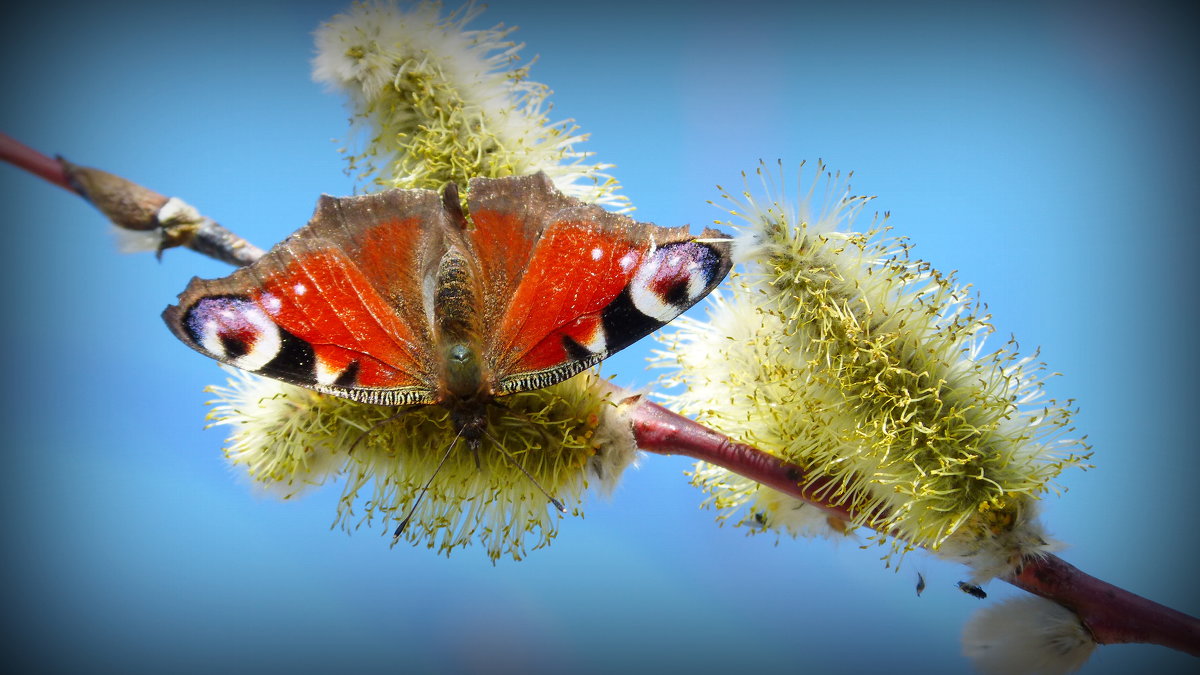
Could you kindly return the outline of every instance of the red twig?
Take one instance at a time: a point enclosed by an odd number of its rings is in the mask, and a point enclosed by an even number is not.
[[[1028,560],[1017,574],[1005,580],[1020,588],[1055,601],[1075,612],[1091,632],[1096,641],[1103,644],[1138,643],[1158,644],[1200,657],[1200,620],[1090,576],[1052,554],[1040,558]]]
[[[652,402],[642,401],[636,407],[632,416],[635,435],[640,449],[661,454],[682,454],[720,466],[767,486],[799,498],[843,520],[849,520],[854,516],[845,506],[832,504],[818,496],[835,490],[831,479],[810,480],[802,469],[748,445],[734,442],[727,437]]]
[[[6,161],[66,190],[79,194],[78,190],[73,186],[63,166],[58,160],[45,155],[17,141],[8,135],[0,133],[0,160]]]
[[[1100,645],[1133,642],[1156,644],[1200,656],[1200,620],[1109,584],[1086,574],[1053,555],[1027,558],[1018,573],[1004,580],[1031,593],[1050,599],[1074,611]],[[826,479],[807,477],[803,469],[750,446],[736,443],[716,432],[653,403],[642,401],[631,409],[634,432],[641,449],[661,454],[680,454],[712,463],[819,507],[833,515],[849,520],[855,516],[846,505],[831,503],[823,495],[836,494]],[[867,514],[866,523],[879,522],[883,514]]]

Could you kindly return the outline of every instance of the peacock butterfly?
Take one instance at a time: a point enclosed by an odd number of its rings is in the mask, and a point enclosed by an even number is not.
[[[725,234],[709,229],[698,240],[685,227],[665,228],[638,222],[561,194],[543,173],[528,176],[470,180],[466,214],[453,183],[441,194],[427,190],[395,190],[347,198],[320,197],[312,220],[255,262],[219,280],[194,279],[162,316],[175,335],[190,347],[221,362],[299,386],[361,402],[384,405],[438,404],[449,410],[457,430],[476,448],[484,432],[486,405],[498,396],[548,386],[571,377],[662,326],[708,294],[730,271],[730,244]]]

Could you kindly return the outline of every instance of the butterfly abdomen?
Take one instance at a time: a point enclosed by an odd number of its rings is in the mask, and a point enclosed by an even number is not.
[[[441,259],[436,273],[433,298],[433,310],[436,342],[443,366],[442,380],[443,396],[459,399],[472,398],[485,391],[485,374],[482,366],[478,285],[469,259],[456,245],[451,245]]]

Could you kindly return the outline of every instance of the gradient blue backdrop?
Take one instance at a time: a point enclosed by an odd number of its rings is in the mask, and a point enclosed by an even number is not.
[[[781,541],[716,526],[683,476],[688,460],[650,456],[627,475],[612,501],[591,500],[585,520],[566,520],[553,547],[493,566],[477,548],[442,557],[424,549],[389,548],[381,532],[330,531],[338,486],[288,504],[259,497],[221,458],[222,431],[204,431],[204,385],[223,379],[216,366],[177,343],[157,316],[192,275],[219,276],[228,269],[184,250],[132,257],[115,254],[102,217],[77,197],[6,166],[0,167],[4,402],[3,557],[6,659],[38,672],[404,671],[633,673],[671,665],[683,672],[964,672],[959,627],[981,604],[953,588],[961,569],[913,554],[897,574],[851,542]],[[1194,614],[1200,613],[1196,579],[1196,297],[1197,73],[1187,14],[1142,3],[863,5],[609,2],[580,7],[499,0],[477,24],[518,24],[526,58],[541,54],[532,76],[555,89],[553,119],[574,118],[593,138],[586,146],[614,169],[645,221],[703,224],[721,215],[705,202],[759,161],[824,159],[877,201],[922,256],[980,289],[1002,338],[1014,334],[1059,372],[1049,393],[1079,401],[1078,427],[1094,442],[1096,470],[1065,474],[1069,494],[1044,503],[1049,530],[1072,546],[1063,556],[1094,575]],[[0,129],[46,152],[112,171],[188,201],[257,243],[268,246],[307,220],[318,194],[352,191],[336,150],[348,117],[341,101],[310,81],[311,31],[343,3],[205,2],[193,6],[48,4],[8,14],[0,28]],[[1086,672],[1120,673],[1153,663],[1161,673],[1195,668],[1196,660],[1153,646],[1101,648]],[[621,384],[648,385],[644,344],[608,362]],[[988,603],[1018,592],[994,582]],[[931,584],[921,598],[912,589],[919,569]]]

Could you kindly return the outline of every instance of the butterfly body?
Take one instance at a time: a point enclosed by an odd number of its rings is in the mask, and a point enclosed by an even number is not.
[[[448,409],[458,430],[471,442],[482,436],[487,404],[506,394],[549,386],[582,371],[669,321],[711,291],[730,270],[729,244],[721,233],[709,229],[699,241],[682,228],[662,228],[589,206],[559,193],[542,173],[530,176],[471,180],[465,214],[453,185],[442,194],[426,190],[401,190],[344,198],[321,197],[312,221],[253,263],[220,280],[194,280],[162,317],[183,343],[221,362],[310,389],[366,403],[389,405],[438,404]]]

